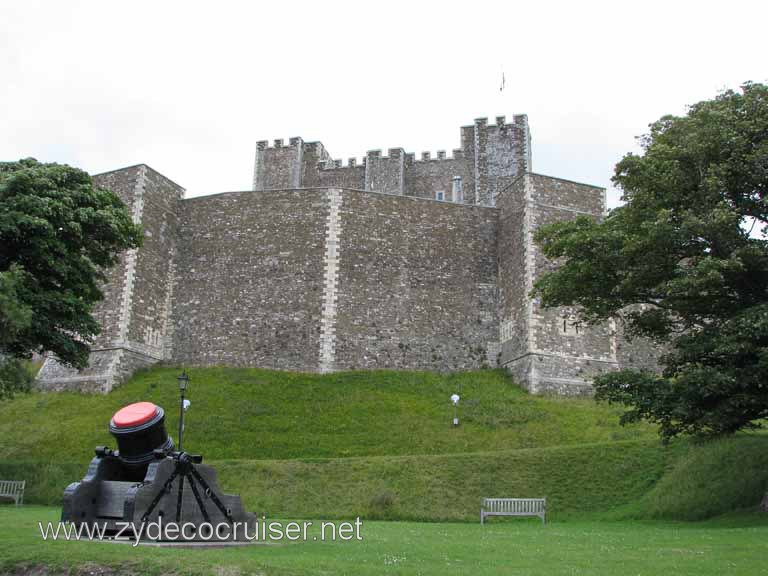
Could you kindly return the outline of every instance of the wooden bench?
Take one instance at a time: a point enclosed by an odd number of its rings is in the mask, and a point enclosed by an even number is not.
[[[18,481],[0,480],[0,497],[6,497],[14,500],[16,507],[23,503],[23,496],[25,485],[25,481]]]
[[[546,507],[546,498],[485,498],[480,513],[481,524],[484,524],[485,517],[494,516],[539,516],[544,524],[545,523]]]

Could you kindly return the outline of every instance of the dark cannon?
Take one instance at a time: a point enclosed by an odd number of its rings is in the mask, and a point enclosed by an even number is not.
[[[69,485],[64,492],[62,521],[93,524],[104,528],[107,534],[128,538],[191,541],[245,540],[248,535],[252,538],[255,533],[255,515],[244,510],[239,496],[224,494],[218,486],[214,468],[202,464],[202,456],[190,454],[177,449],[165,430],[165,415],[163,409],[150,402],[139,402],[125,407],[115,413],[109,424],[109,430],[117,442],[118,450],[99,446],[83,480]],[[173,524],[178,528],[178,532],[167,528]],[[154,530],[146,530],[152,523]]]

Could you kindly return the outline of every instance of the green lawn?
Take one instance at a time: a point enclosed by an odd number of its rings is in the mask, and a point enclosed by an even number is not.
[[[247,508],[272,516],[444,521],[474,521],[483,496],[548,497],[551,517],[558,519],[602,516],[699,520],[758,503],[768,484],[768,435],[744,435],[699,446],[684,441],[662,446],[652,426],[619,427],[618,409],[582,399],[531,396],[513,384],[502,371],[484,371],[445,375],[415,372],[356,372],[321,376],[264,370],[215,368],[192,370],[191,402],[185,448],[203,453],[207,462],[214,462],[224,491],[240,493]],[[26,502],[38,504],[59,504],[65,486],[82,478],[97,444],[115,445],[106,428],[113,411],[134,400],[152,400],[168,408],[168,430],[175,436],[178,368],[159,368],[138,374],[132,381],[109,394],[37,393],[0,403],[0,479],[26,479]],[[448,398],[453,390],[462,395],[460,428],[451,427],[452,410]]]
[[[76,567],[113,566],[129,573],[172,574],[365,575],[391,574],[434,575],[496,575],[500,574],[557,575],[590,574],[675,575],[768,574],[768,520],[761,515],[744,515],[703,523],[573,521],[541,525],[538,520],[491,520],[489,525],[448,523],[363,522],[361,542],[306,542],[221,549],[173,549],[86,542],[43,542],[36,522],[58,521],[59,508],[27,507],[18,510],[5,506],[0,509],[0,569],[15,570],[19,565],[46,566],[48,570]]]
[[[446,375],[416,372],[361,372],[315,375],[248,369],[192,369],[191,401],[185,446],[215,465],[223,491],[241,494],[247,509],[270,518],[364,519],[364,541],[343,543],[314,542],[209,550],[173,550],[100,543],[41,541],[36,523],[58,520],[59,508],[0,506],[0,573],[19,565],[44,566],[65,572],[72,566],[123,566],[136,573],[291,574],[767,574],[768,515],[752,513],[768,487],[768,434],[753,432],[703,444],[681,439],[663,446],[651,425],[618,426],[619,409],[583,399],[530,396],[499,370]],[[128,402],[151,400],[167,408],[167,429],[176,436],[178,368],[160,367],[141,373],[108,395],[35,393],[0,403],[0,479],[25,479],[27,503],[59,505],[66,485],[83,477],[96,445],[115,445],[106,428],[111,415]],[[537,520],[497,520],[482,529],[477,521],[481,498],[486,497],[547,497],[549,525],[542,527]],[[455,391],[461,395],[460,428],[451,427],[452,410],[448,398]],[[702,522],[671,523],[675,520],[707,520]]]

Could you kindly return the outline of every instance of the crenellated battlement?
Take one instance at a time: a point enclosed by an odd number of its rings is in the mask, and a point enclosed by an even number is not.
[[[272,146],[269,146],[269,141],[265,140],[257,141],[257,150],[262,151],[289,148],[297,148],[304,145],[304,140],[300,137],[292,137],[288,139],[288,144],[286,147],[284,139],[274,139]],[[310,144],[318,144],[322,147],[321,143],[318,142]]]
[[[382,155],[382,149],[376,149],[367,151],[366,154],[365,159],[398,160],[404,157],[406,154],[403,148],[389,148],[387,151],[387,155]]]
[[[497,116],[492,124],[487,117],[476,118],[471,125],[463,126],[460,130],[461,145],[449,153],[443,149],[416,154],[399,147],[368,150],[362,159],[350,158],[345,161],[332,157],[320,141],[306,142],[300,137],[289,138],[287,146],[284,139],[258,141],[254,174],[254,190],[325,185],[335,185],[389,193],[448,200],[469,204],[494,205],[497,194],[517,175],[531,170],[530,145],[527,116],[522,114],[512,116],[512,122],[508,123],[505,116]]]
[[[423,162],[457,161],[463,161],[465,158],[464,150],[459,148],[451,150],[451,155],[447,155],[445,150],[437,150],[434,156],[433,156],[431,151],[425,151],[420,153],[418,157],[413,153],[407,153],[405,156],[406,161],[410,163]]]
[[[347,159],[346,163],[341,159],[333,159],[318,161],[316,165],[319,170],[334,170],[355,168],[364,167],[366,163],[366,159],[364,157],[360,163],[355,157]]]
[[[514,114],[511,124],[506,122],[506,116],[496,116],[493,124],[489,124],[489,119],[486,117],[481,117],[474,119],[473,124],[462,126],[462,128],[472,128],[476,126],[483,126],[491,128],[507,127],[523,123],[527,123],[527,114]]]

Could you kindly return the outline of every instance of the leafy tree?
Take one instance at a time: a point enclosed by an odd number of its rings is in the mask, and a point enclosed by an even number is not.
[[[21,304],[19,300],[19,293],[21,289],[23,280],[23,270],[14,264],[8,271],[0,272],[0,351],[13,341],[21,331],[29,326],[31,321],[31,309]],[[17,358],[9,357],[0,352],[0,400],[11,395],[15,392],[28,390],[31,383],[31,378],[23,363]]]
[[[107,190],[95,188],[89,175],[82,171],[65,165],[39,163],[32,158],[16,162],[0,164],[0,360],[5,367],[0,366],[0,396],[4,385],[11,388],[19,364],[14,359],[27,357],[36,351],[51,351],[64,363],[80,368],[87,364],[89,344],[99,331],[99,325],[91,315],[92,305],[103,297],[99,286],[105,279],[104,270],[115,264],[120,251],[140,245],[141,234],[118,196]]]
[[[563,263],[558,269],[543,276],[533,288],[545,306],[578,306],[583,320],[591,324],[620,317],[629,337],[648,337],[664,345],[660,374],[629,368],[595,378],[596,398],[629,405],[622,418],[624,422],[645,419],[657,422],[665,439],[680,433],[716,435],[754,426],[757,420],[768,417],[768,243],[763,236],[768,230],[768,87],[747,82],[739,92],[727,91],[713,99],[692,105],[684,117],[666,116],[650,125],[650,133],[641,139],[643,154],[627,154],[616,166],[613,182],[622,189],[625,203],[598,222],[585,218],[543,227],[535,237],[547,257]]]

